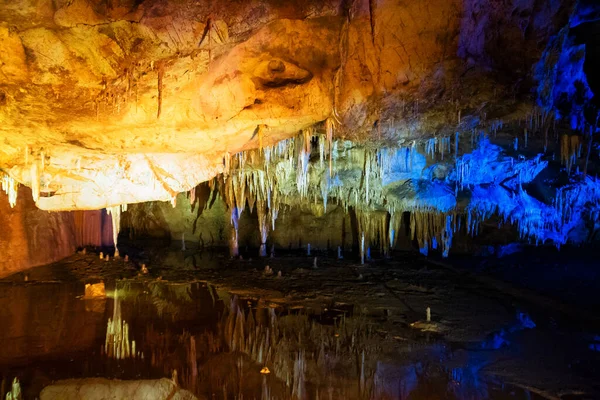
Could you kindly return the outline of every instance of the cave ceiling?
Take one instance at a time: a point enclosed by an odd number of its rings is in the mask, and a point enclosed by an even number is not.
[[[439,135],[469,132],[482,121],[494,119],[508,121],[526,118],[536,106],[532,93],[532,71],[551,36],[557,33],[570,16],[572,1],[544,3],[525,0],[517,2],[467,0],[397,1],[386,0],[324,1],[238,1],[20,0],[0,4],[0,169],[21,184],[31,187],[38,208],[50,210],[97,209],[129,203],[170,199],[223,172],[234,154],[275,144],[308,128],[323,132],[329,127],[336,138],[398,145]]]

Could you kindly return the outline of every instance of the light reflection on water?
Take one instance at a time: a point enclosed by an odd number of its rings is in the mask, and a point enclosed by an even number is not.
[[[405,341],[387,337],[367,317],[352,314],[352,309],[341,311],[334,319],[302,310],[263,307],[251,299],[241,299],[202,283],[173,284],[162,282],[130,282],[86,285],[79,283],[55,283],[3,284],[0,293],[0,320],[4,322],[0,334],[0,374],[7,381],[16,376],[20,378],[26,399],[36,397],[42,388],[59,379],[93,377],[128,379],[151,379],[176,376],[178,383],[201,398],[254,399],[424,399],[531,398],[525,392],[491,383],[478,373],[485,363],[474,356],[458,360],[446,344],[433,340]]]

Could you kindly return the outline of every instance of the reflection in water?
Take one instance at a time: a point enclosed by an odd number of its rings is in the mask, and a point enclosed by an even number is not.
[[[90,293],[83,286],[76,290],[70,285],[43,284],[5,287],[6,295],[19,297],[18,301],[8,302],[3,307],[16,307],[41,291],[56,310],[54,318],[70,323],[90,321],[90,315],[102,314],[96,325],[87,327],[87,340],[72,343],[52,342],[42,351],[4,354],[0,359],[0,372],[11,379],[16,375],[22,380],[26,398],[35,398],[43,387],[58,379],[96,377],[143,379],[171,378],[200,398],[235,399],[420,399],[445,398],[465,399],[486,398],[527,398],[526,394],[491,384],[478,373],[487,361],[465,353],[459,358],[443,344],[434,341],[391,338],[364,316],[347,311],[329,311],[328,318],[308,311],[259,306],[255,300],[242,299],[201,283],[173,284],[162,282],[120,282],[106,285],[107,297],[81,296]],[[42,324],[24,338],[9,330],[0,333],[1,345],[23,341],[34,343],[53,329],[49,321],[39,314],[42,302],[31,302],[28,308],[18,310],[30,324]],[[48,292],[56,291],[57,287],[62,287],[71,297],[50,297]],[[86,306],[90,301],[106,305],[102,308]]]
[[[118,289],[115,289],[114,296],[113,317],[108,319],[105,344],[100,353],[105,353],[107,357],[119,359],[125,359],[131,357],[137,357],[135,341],[129,341],[129,325],[121,316],[121,312],[120,301],[118,295]]]
[[[14,377],[14,379],[11,386],[6,394],[6,400],[22,400],[22,396],[20,384],[18,379]],[[0,395],[4,393],[4,380],[2,383],[3,385],[2,390],[0,390]]]

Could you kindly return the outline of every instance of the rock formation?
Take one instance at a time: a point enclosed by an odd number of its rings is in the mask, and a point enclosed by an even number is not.
[[[1,228],[0,237],[0,277],[32,267],[46,264],[57,261],[74,253],[77,247],[89,245],[96,246],[113,246],[111,220],[103,210],[91,211],[57,212],[51,213],[38,209],[32,199],[31,190],[21,185],[18,189],[17,201],[14,208],[10,207],[5,193],[0,190],[0,224]]]
[[[138,380],[124,381],[95,378],[76,380],[77,379],[60,381],[47,387],[40,393],[40,399],[47,400],[61,399],[68,400],[90,399],[123,398],[165,399],[182,400],[193,400],[198,399],[193,394],[180,388],[172,381],[168,379],[150,380]]]
[[[598,130],[598,80],[595,74],[599,6],[592,1],[560,1],[443,0],[400,2],[388,0],[301,0],[283,3],[275,0],[200,2],[165,0],[91,0],[49,1],[21,0],[0,6],[0,140],[0,166],[11,205],[19,183],[31,188],[36,207],[45,210],[99,210],[158,200],[177,204],[178,193],[196,193],[198,184],[217,178],[211,185],[224,202],[235,229],[222,236],[230,240],[233,254],[239,243],[239,217],[247,205],[258,211],[260,243],[265,253],[269,227],[274,228],[280,205],[298,205],[297,197],[318,214],[326,213],[328,201],[354,210],[353,223],[367,242],[394,243],[402,211],[417,211],[410,216],[411,235],[423,252],[438,247],[447,255],[454,233],[464,228],[469,236],[478,233],[480,222],[497,215],[502,222],[515,224],[520,237],[537,243],[579,241],[595,237],[598,202],[597,159],[593,136]],[[181,225],[169,233],[184,234],[190,227]],[[124,221],[136,230],[135,215]],[[319,145],[318,168],[313,165]],[[364,150],[353,153],[353,143]],[[288,140],[299,135],[294,146]]]
[[[371,1],[297,1],[286,5],[276,1],[218,2],[211,6],[200,2],[150,1],[44,1],[22,0],[0,7],[0,71],[4,77],[0,90],[1,139],[0,167],[12,177],[44,195],[35,198],[38,207],[49,210],[92,209],[153,200],[168,200],[223,171],[223,159],[240,151],[264,146],[295,135],[300,130],[334,117],[337,135],[363,140],[374,139],[410,140],[447,131],[468,130],[474,119],[523,117],[532,104],[528,98],[530,70],[540,57],[549,38],[565,23],[571,9],[570,3],[539,5],[531,0],[514,5],[485,0],[417,2]]]

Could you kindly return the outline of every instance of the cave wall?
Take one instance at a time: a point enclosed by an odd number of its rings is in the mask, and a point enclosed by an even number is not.
[[[0,278],[29,268],[54,262],[73,254],[77,247],[86,246],[112,246],[112,223],[110,218],[104,210],[94,211],[59,212],[49,212],[38,209],[32,199],[31,190],[24,186],[20,186],[17,195],[18,200],[14,208],[10,207],[7,196],[4,191],[0,191],[0,225],[2,229],[0,233]]]
[[[591,135],[599,131],[600,109],[598,74],[599,58],[600,6],[597,2],[586,0],[578,2],[568,23],[556,35],[552,36],[539,61],[535,66],[535,77],[537,84],[537,100],[539,104],[546,112],[554,114],[558,120],[561,120],[574,131],[587,133]]]
[[[130,206],[127,212],[123,213],[121,227],[124,232],[133,231],[132,237],[145,238],[143,237],[165,238],[176,243],[180,242],[183,234],[186,242],[206,247],[226,247],[231,234],[230,212],[221,198],[217,197],[211,206],[198,215],[198,207],[192,208],[188,194],[179,194],[175,208],[169,202],[154,202]],[[327,213],[311,209],[309,204],[304,207],[286,207],[281,210],[275,224],[275,230],[270,230],[268,236],[268,246],[274,245],[276,249],[291,249],[305,248],[309,242],[313,248],[327,249],[329,245],[333,250],[338,246],[350,248],[353,240],[350,217],[340,206],[331,205]],[[242,250],[246,247],[252,249],[258,248],[260,244],[260,234],[256,210],[247,209],[241,213],[239,224],[239,245]]]
[[[3,256],[0,262],[0,276],[4,276],[35,266],[53,262],[72,254],[76,246],[74,232],[73,215],[68,212],[58,212],[52,213],[40,210],[36,207],[31,197],[31,191],[22,185],[19,189],[19,200],[14,208],[10,208],[5,192],[0,192],[0,225],[2,229],[0,236],[0,252]]]
[[[197,206],[192,209],[188,194],[179,194],[175,208],[169,202],[155,202],[133,205],[122,216],[121,228],[125,235],[131,233],[130,238],[163,238],[177,245],[181,242],[182,233],[188,247],[227,247],[232,233],[232,225],[230,221],[230,212],[220,196],[216,197],[215,201],[199,215]],[[275,222],[275,229],[269,228],[267,243],[269,253],[272,245],[276,250],[289,250],[305,249],[310,242],[312,249],[335,250],[339,245],[344,251],[357,250],[358,238],[355,213],[345,210],[342,206],[330,204],[326,212],[320,207],[313,207],[309,202],[282,207]],[[248,206],[241,214],[239,222],[239,246],[244,254],[248,248],[251,256],[255,254],[261,240],[256,208],[251,211]],[[414,249],[408,228],[404,226],[397,232],[395,249],[402,250]],[[374,243],[379,239],[373,238]]]

